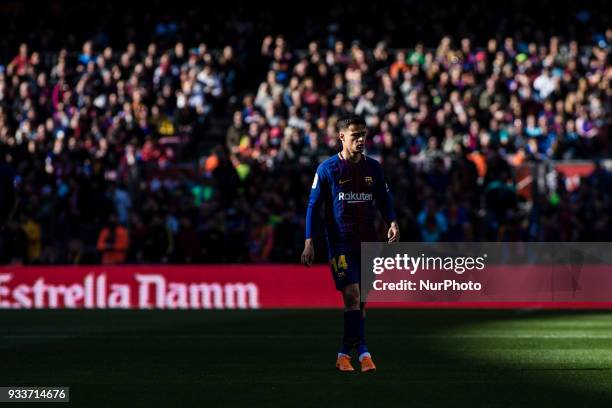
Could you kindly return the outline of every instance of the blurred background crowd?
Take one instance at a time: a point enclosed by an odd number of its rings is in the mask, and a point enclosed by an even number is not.
[[[403,241],[608,241],[611,235],[612,193],[610,120],[612,69],[611,58],[612,30],[603,1],[569,5],[560,15],[553,1],[508,2],[493,20],[479,2],[442,7],[405,0],[357,12],[351,5],[310,4],[297,22],[279,3],[201,8],[186,3],[171,10],[155,0],[147,10],[111,1],[101,5],[53,1],[43,7],[50,18],[32,17],[31,5],[8,1],[0,6],[0,158],[18,171],[19,210],[0,236],[1,263],[72,264],[76,263],[297,262],[303,245],[305,207],[315,169],[320,162],[339,150],[335,123],[340,116],[351,112],[365,117],[368,128],[367,153],[381,161],[392,191]],[[571,185],[561,174],[538,187],[538,170],[546,174],[552,163],[572,160],[593,163],[593,170]],[[517,170],[531,169],[529,194],[521,194]]]

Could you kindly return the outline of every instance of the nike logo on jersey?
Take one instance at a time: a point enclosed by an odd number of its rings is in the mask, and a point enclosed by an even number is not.
[[[352,180],[350,179],[340,179],[339,182],[340,185],[344,184]]]

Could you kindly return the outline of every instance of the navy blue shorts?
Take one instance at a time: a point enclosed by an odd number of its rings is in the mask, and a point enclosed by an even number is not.
[[[360,275],[361,271],[360,264],[361,260],[359,251],[346,251],[346,253],[335,252],[331,254],[329,262],[332,275],[337,290],[340,290],[349,284],[360,283]]]

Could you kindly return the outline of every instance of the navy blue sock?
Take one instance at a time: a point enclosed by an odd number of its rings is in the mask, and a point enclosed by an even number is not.
[[[350,310],[344,312],[344,329],[343,344],[340,352],[344,354],[350,354],[350,352],[355,345],[359,343],[360,329],[360,323],[362,319],[361,312],[360,310]]]
[[[368,352],[368,350],[365,339],[365,319],[360,313],[360,318],[358,328],[358,336],[357,351],[357,355],[359,356],[364,353]]]
[[[351,354],[351,347],[343,343],[340,349],[339,353],[344,354],[350,356]]]
[[[344,313],[344,329],[342,346],[341,347],[339,353],[347,355],[351,355],[352,348],[353,346],[350,341],[349,338],[350,329],[349,318],[347,318],[346,310]]]

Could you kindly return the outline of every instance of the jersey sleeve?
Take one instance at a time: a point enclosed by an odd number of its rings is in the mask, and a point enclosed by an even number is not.
[[[375,186],[375,194],[376,204],[380,211],[386,223],[389,224],[394,221],[396,221],[396,216],[395,212],[393,208],[393,203],[391,194],[388,186],[385,180],[383,172],[381,165],[377,163],[377,174]]]
[[[307,239],[312,238],[314,230],[314,223],[321,222],[320,217],[320,207],[324,199],[324,193],[328,187],[328,183],[325,169],[320,165],[317,170],[313,181],[308,204],[306,218],[306,231],[305,238]]]

